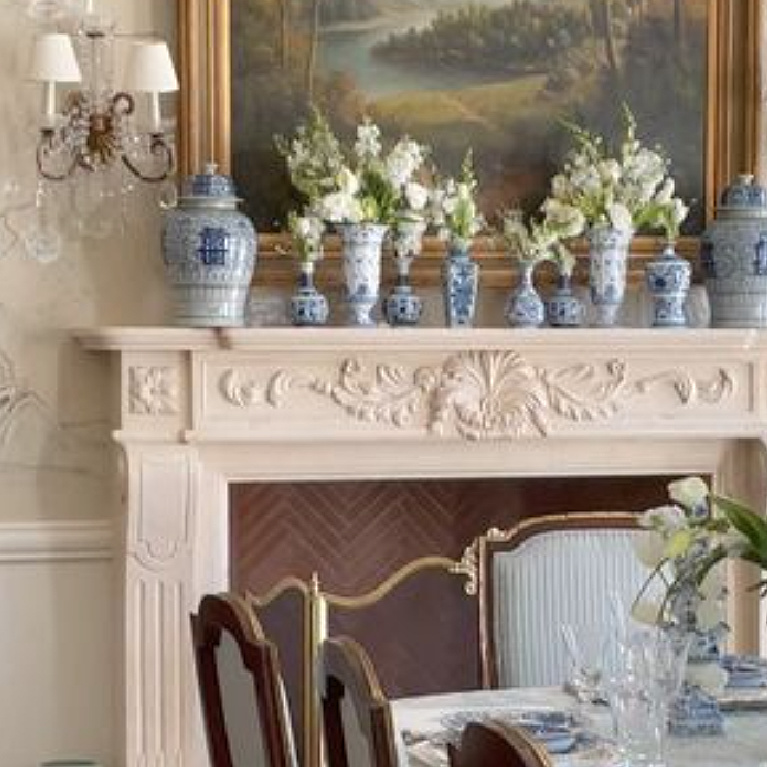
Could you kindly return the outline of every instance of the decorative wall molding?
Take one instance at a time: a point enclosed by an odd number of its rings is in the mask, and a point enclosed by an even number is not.
[[[355,358],[344,358],[335,381],[309,371],[298,373],[280,369],[262,384],[235,368],[228,368],[220,378],[220,390],[226,402],[244,409],[263,404],[276,408],[283,407],[291,390],[306,389],[332,400],[356,420],[406,428],[423,421],[429,433],[440,435],[452,429],[465,439],[474,441],[497,438],[546,437],[553,418],[578,423],[611,419],[632,400],[648,395],[655,387],[670,386],[681,406],[704,403],[715,406],[731,396],[735,389],[735,376],[725,368],[717,368],[709,378],[699,379],[683,368],[671,369],[647,376],[631,375],[629,362],[616,358],[594,364],[585,363],[559,367],[536,366],[515,351],[477,350],[451,354],[441,366],[408,368],[400,365],[378,364],[371,368]]]
[[[109,520],[73,520],[65,521],[0,522],[0,563],[67,561],[81,561],[110,560],[114,558],[115,535],[113,522]]]
[[[136,415],[176,415],[179,411],[178,399],[179,395],[178,372],[175,368],[167,366],[134,366],[129,368],[129,412]]]

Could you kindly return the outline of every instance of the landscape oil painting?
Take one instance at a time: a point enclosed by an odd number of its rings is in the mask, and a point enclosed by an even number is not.
[[[642,141],[660,145],[671,160],[680,193],[693,204],[687,231],[696,233],[703,227],[709,0],[239,0],[232,4],[232,164],[236,182],[259,229],[267,231],[283,229],[288,209],[301,202],[292,194],[273,136],[291,134],[315,104],[341,136],[349,135],[361,117],[368,114],[391,137],[407,134],[431,147],[434,160],[445,173],[456,173],[468,146],[473,147],[485,215],[516,205],[533,212],[545,196],[548,182],[571,140],[562,124],[568,119],[611,136],[619,135],[623,103],[635,113]]]

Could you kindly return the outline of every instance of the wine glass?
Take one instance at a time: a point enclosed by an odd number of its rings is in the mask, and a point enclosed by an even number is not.
[[[604,627],[591,624],[566,623],[560,628],[570,666],[570,676],[568,682],[580,703],[594,703],[602,699],[601,688],[605,661],[609,653],[609,633]]]

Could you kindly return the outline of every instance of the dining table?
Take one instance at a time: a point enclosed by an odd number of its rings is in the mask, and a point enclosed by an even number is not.
[[[578,703],[561,688],[515,688],[507,689],[469,691],[396,699],[391,702],[392,719],[397,741],[398,767],[447,767],[446,739],[456,722],[489,719],[514,721],[521,716],[559,712],[571,716],[588,735],[583,746],[551,757],[555,767],[617,767],[624,764],[612,737],[612,719],[607,706]],[[728,705],[725,713],[724,734],[715,736],[685,737],[667,736],[665,743],[666,767],[767,767],[767,707]]]

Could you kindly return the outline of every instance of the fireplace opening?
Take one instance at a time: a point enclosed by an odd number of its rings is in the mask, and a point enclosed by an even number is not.
[[[491,527],[506,528],[529,516],[578,511],[639,511],[668,502],[666,486],[672,477],[634,476],[630,477],[388,480],[233,484],[230,488],[230,580],[233,589],[264,595],[283,579],[292,577],[308,583],[316,573],[324,591],[351,597],[369,592],[399,568],[420,557],[439,556],[460,559],[466,546]],[[436,571],[425,573],[363,610],[330,610],[328,633],[354,636],[371,654],[387,695],[392,698],[480,687],[476,600],[466,596],[463,582]],[[277,645],[291,705],[299,750],[303,751],[301,734],[305,708],[302,668],[301,600],[288,597],[262,615],[266,632]]]

